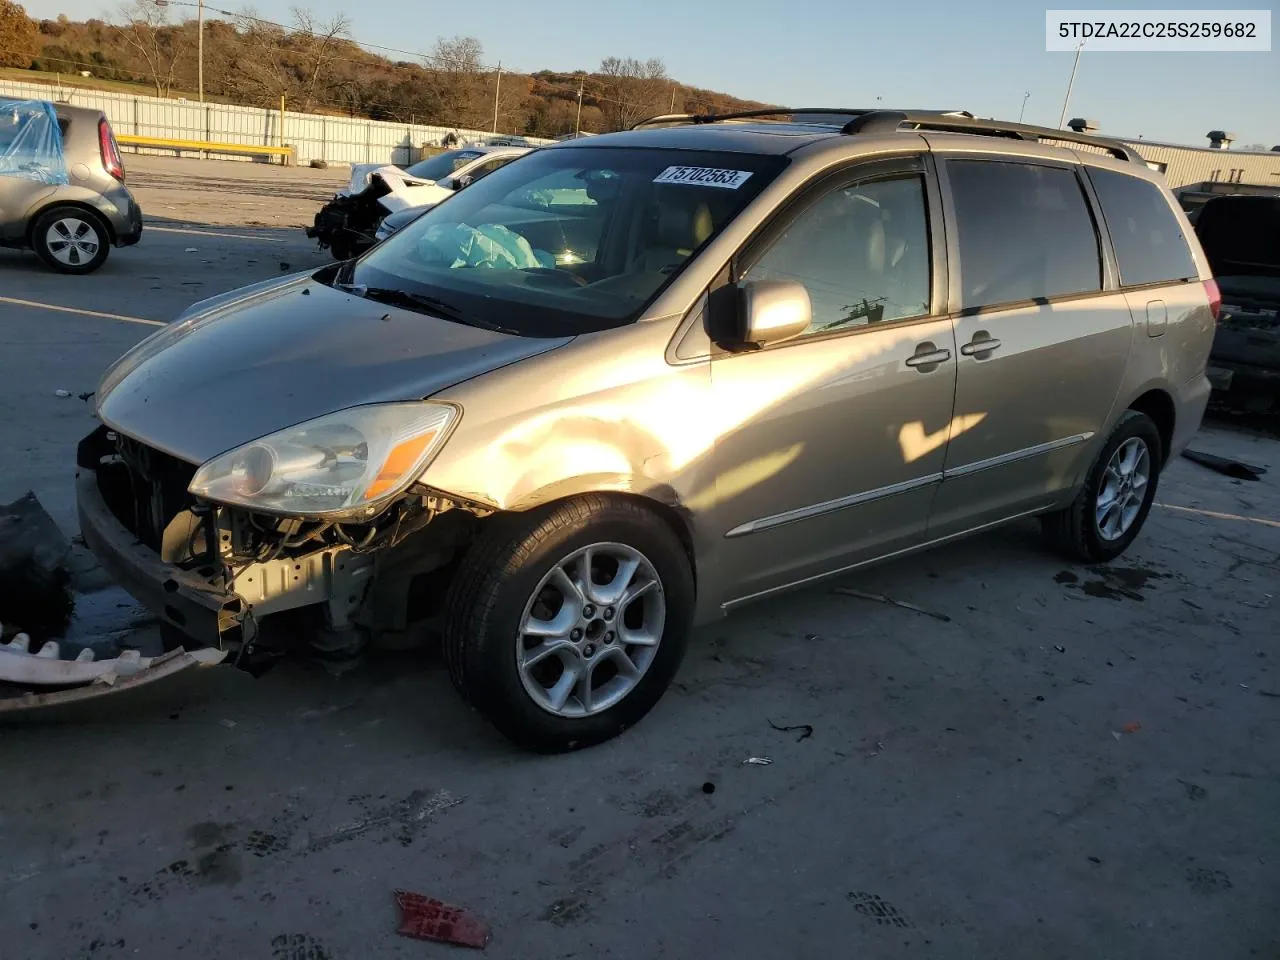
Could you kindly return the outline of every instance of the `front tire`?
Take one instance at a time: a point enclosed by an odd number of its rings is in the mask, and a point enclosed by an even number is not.
[[[38,215],[32,227],[32,245],[35,251],[50,268],[64,274],[83,275],[95,271],[106,261],[110,247],[110,236],[104,223],[98,216],[80,208],[67,206],[56,206]]]
[[[666,691],[684,655],[694,608],[694,581],[687,552],[663,519],[637,501],[619,497],[589,494],[523,514],[495,518],[463,559],[447,598],[444,655],[456,689],[506,737],[522,748],[551,754],[590,746],[615,737],[644,717]]]
[[[1156,424],[1145,414],[1129,409],[1124,414],[1094,461],[1076,498],[1068,508],[1042,517],[1042,527],[1049,541],[1069,559],[1089,564],[1107,562],[1122,554],[1139,534],[1153,502],[1164,457],[1162,438]]]

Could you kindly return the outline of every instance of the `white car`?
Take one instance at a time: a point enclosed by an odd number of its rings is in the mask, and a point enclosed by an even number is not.
[[[449,151],[426,159],[404,169],[393,165],[357,164],[352,166],[352,174],[349,186],[338,191],[338,196],[354,196],[363,192],[371,185],[373,175],[377,174],[390,189],[390,193],[380,198],[379,203],[391,213],[411,207],[432,205],[452,194],[455,179],[466,176],[476,180],[529,151],[529,147],[476,145]]]
[[[307,236],[317,239],[322,247],[329,247],[337,259],[345,260],[373,245],[379,225],[387,215],[414,208],[427,208],[450,196],[461,183],[473,182],[530,151],[530,146],[474,145],[444,152],[405,168],[392,165],[353,164],[350,183],[340,190],[316,215],[313,226],[306,229]]]

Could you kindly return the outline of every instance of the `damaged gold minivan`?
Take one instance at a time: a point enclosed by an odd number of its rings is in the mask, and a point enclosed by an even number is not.
[[[692,628],[756,599],[1033,514],[1060,548],[1086,562],[1119,555],[1142,528],[1162,467],[1197,430],[1210,388],[1204,374],[1218,302],[1201,250],[1163,183],[1129,147],[1068,132],[978,120],[961,112],[853,110],[656,119],[634,130],[537,150],[457,193],[358,259],[208,299],[130,351],[106,372],[96,398],[100,427],[79,445],[78,499],[84,538],[106,567],[189,645],[219,646],[246,665],[300,642],[332,660],[355,656],[369,643],[407,644],[440,634],[453,683],[505,735],[526,748],[555,751],[602,742],[642,719],[673,680]]]

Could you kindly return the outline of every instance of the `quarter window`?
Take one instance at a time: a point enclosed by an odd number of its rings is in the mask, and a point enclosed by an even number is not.
[[[957,224],[962,309],[967,311],[1005,303],[1065,296],[1101,290],[1102,273],[1097,233],[1084,194],[1074,172],[1063,168],[1003,161],[953,160],[947,164]]]
[[[1198,278],[1198,271],[1188,247],[1187,239],[1161,188],[1149,181],[1109,170],[1090,168],[1088,174],[1098,197],[1116,255],[1122,284],[1126,286]]]
[[[775,279],[800,281],[809,292],[813,318],[808,335],[919,316],[929,313],[930,257],[923,180],[918,176],[860,182],[830,191],[800,213],[744,275],[745,279]]]

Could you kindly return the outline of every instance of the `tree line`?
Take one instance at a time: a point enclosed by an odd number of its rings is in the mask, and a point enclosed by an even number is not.
[[[604,57],[595,70],[514,72],[486,63],[482,44],[476,37],[439,37],[428,52],[417,56],[355,42],[352,21],[343,13],[324,20],[305,8],[294,7],[288,23],[271,22],[248,7],[231,19],[206,19],[204,26],[203,84],[206,96],[249,105],[276,107],[283,95],[290,110],[487,130],[497,117],[498,130],[545,137],[623,129],[648,116],[670,112],[711,113],[762,106],[727,94],[690,87],[671,78],[662,60]],[[32,19],[14,0],[0,0],[0,65],[144,84],[158,97],[190,96],[197,88],[197,21],[172,16],[173,7],[150,0],[132,0],[119,8],[111,20]]]

